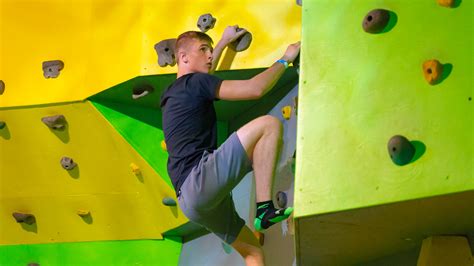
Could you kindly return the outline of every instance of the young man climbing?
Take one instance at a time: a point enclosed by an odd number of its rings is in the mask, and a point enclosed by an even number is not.
[[[258,99],[267,93],[276,83],[287,67],[299,53],[300,42],[289,45],[284,55],[270,67],[261,73],[248,80],[222,80],[210,74],[214,71],[224,48],[243,34],[244,30],[238,31],[236,26],[229,26],[225,30],[214,50],[212,39],[204,33],[191,31],[181,34],[177,39],[175,52],[178,68],[177,79],[161,96],[161,105],[163,117],[163,127],[169,155],[168,164],[168,171],[176,191],[180,208],[190,220],[203,226],[236,249],[243,257],[248,265],[264,265],[264,255],[256,238],[236,212],[231,194],[232,190],[249,171],[254,171],[256,190],[257,212],[254,224],[256,230],[262,231],[290,216],[293,208],[276,209],[272,202],[272,185],[282,131],[280,121],[276,118],[266,115],[251,121],[232,134],[221,146],[217,149],[217,136],[216,115],[213,100],[241,100]]]

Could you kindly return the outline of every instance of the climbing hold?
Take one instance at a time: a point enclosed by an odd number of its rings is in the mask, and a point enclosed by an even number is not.
[[[70,170],[74,169],[77,165],[73,160],[72,158],[66,157],[62,157],[60,162],[62,166],[65,170]]]
[[[62,115],[56,115],[54,116],[44,117],[41,119],[43,123],[47,125],[49,128],[57,130],[63,130],[65,127],[67,122],[66,121],[64,116]]]
[[[0,95],[2,95],[4,93],[5,89],[5,84],[2,79],[1,81],[0,79]]]
[[[46,61],[42,63],[43,73],[44,77],[47,78],[55,78],[59,76],[60,72],[64,67],[64,63],[60,60],[55,60],[51,61]]]
[[[230,42],[229,47],[236,51],[236,52],[240,52],[245,50],[250,46],[252,39],[252,34],[249,32],[247,32],[241,36],[231,43]],[[237,31],[245,30],[243,28],[237,28]]]
[[[4,121],[0,121],[0,129],[1,129],[5,128],[6,124]]]
[[[287,196],[285,192],[279,191],[278,191],[276,195],[277,205],[281,208],[285,208],[287,205]]]
[[[27,266],[40,266],[40,264],[35,262],[30,262],[30,264],[29,262]]]
[[[208,14],[201,15],[198,20],[197,25],[201,32],[206,32],[214,27],[216,20],[212,15],[208,13]]]
[[[139,98],[143,97],[150,94],[154,91],[154,88],[152,86],[148,85],[143,85],[135,88],[133,90],[132,98],[135,100]]]
[[[293,109],[289,106],[286,106],[281,109],[283,117],[285,118],[283,119],[289,120],[291,117],[291,109]]]
[[[362,26],[365,32],[372,33],[379,33],[384,30],[384,28],[388,25],[390,18],[390,14],[388,10],[380,9],[375,9],[371,11],[364,17],[363,23],[362,21]]]
[[[302,0],[296,0],[296,4],[300,6],[302,6]]]
[[[422,67],[423,69],[424,76],[428,83],[432,85],[433,85],[439,82],[441,78],[443,70],[443,66],[438,60],[434,59],[430,60],[428,60],[424,62]]]
[[[438,4],[445,7],[450,7],[450,8],[454,6],[455,1],[453,0],[437,0]]]
[[[162,199],[162,203],[166,206],[175,206],[177,205],[175,200],[173,198],[169,197],[166,197]]]
[[[394,163],[401,166],[410,163],[414,156],[416,151],[414,146],[405,136],[397,135],[392,137],[389,141],[387,146],[390,157]]]
[[[176,64],[175,56],[175,52],[176,40],[178,39],[167,39],[161,41],[154,46],[156,52],[158,56],[158,64],[162,67],[164,67],[168,65],[173,66]]]
[[[264,237],[265,239],[264,235],[265,237],[264,233],[258,232],[259,231],[255,231],[253,232],[255,237],[256,237],[259,242],[259,243],[262,247],[264,244]]]
[[[167,146],[165,140],[162,140],[161,143],[161,148],[165,151],[167,151]]]
[[[81,210],[77,210],[77,214],[82,217],[85,217],[90,215],[92,213],[88,210],[79,209]]]
[[[22,213],[16,212],[15,212],[12,214],[15,219],[18,223],[25,223],[30,225],[35,223],[36,221],[35,216],[31,214]]]
[[[298,96],[295,96],[293,99],[293,103],[295,111],[295,115],[297,115],[298,107]]]
[[[299,75],[300,67],[300,53],[298,53],[298,54],[295,59],[294,58],[292,65],[293,63],[293,65],[296,69],[296,70]]]
[[[139,167],[139,166],[134,163],[131,163],[130,165],[130,169],[131,168],[133,173],[138,176],[139,175],[141,175],[141,171]]]

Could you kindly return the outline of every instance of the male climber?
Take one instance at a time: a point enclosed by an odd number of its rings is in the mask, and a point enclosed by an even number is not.
[[[257,99],[263,96],[274,86],[285,70],[298,54],[300,47],[299,42],[289,45],[284,55],[270,67],[261,73],[248,80],[223,80],[211,75],[217,66],[223,49],[243,34],[246,30],[238,31],[236,26],[228,26],[214,49],[212,39],[204,33],[191,31],[181,34],[176,41],[175,54],[178,67],[177,79],[167,89],[160,98],[163,117],[163,127],[169,155],[168,164],[168,171],[177,194],[179,205],[185,215],[192,221],[201,225],[235,248],[243,257],[248,265],[264,265],[264,255],[256,238],[236,212],[231,194],[232,190],[249,171],[254,171],[256,190],[257,211],[254,226],[257,231],[263,231],[276,223],[288,218],[293,210],[291,207],[284,209],[275,209],[272,200],[272,184],[282,134],[281,124],[278,119],[268,115],[257,118],[251,121],[232,134],[221,146],[217,149],[217,135],[216,116],[213,101],[219,100],[242,100]]]

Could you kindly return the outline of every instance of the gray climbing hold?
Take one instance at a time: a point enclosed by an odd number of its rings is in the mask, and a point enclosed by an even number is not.
[[[241,36],[233,42],[229,44],[229,47],[238,52],[240,52],[246,50],[250,46],[252,39],[252,34],[249,32],[247,32]],[[237,31],[239,31],[243,30],[243,28],[237,28]]]
[[[375,9],[371,11],[364,17],[364,19],[362,23],[363,30],[369,33],[381,33],[388,24],[390,19],[390,14],[388,10],[380,9]]]
[[[197,25],[201,32],[206,32],[214,27],[216,20],[212,15],[208,13],[208,14],[201,15],[198,20]]]
[[[176,202],[173,198],[169,197],[165,197],[164,199],[163,197],[162,203],[166,206],[175,206],[177,205]]]
[[[134,88],[133,91],[132,98],[135,100],[143,97],[150,94],[154,91],[154,88],[152,86],[148,85],[142,85]]]
[[[302,0],[296,0],[296,4],[300,6],[302,6]]]
[[[61,130],[65,129],[67,123],[65,117],[62,115],[56,115],[54,116],[44,117],[41,119],[43,123],[47,125],[49,128],[57,130]]]
[[[287,205],[287,196],[285,192],[279,191],[278,191],[276,195],[277,203],[277,205],[281,208],[285,208]]]
[[[30,225],[35,223],[36,221],[35,216],[31,214],[21,213],[15,212],[12,214],[15,220],[19,223],[25,223]]]
[[[40,264],[35,262],[30,262],[32,263],[28,263],[28,266],[40,266]]]
[[[44,77],[47,78],[56,78],[59,76],[60,72],[64,67],[64,63],[60,60],[54,60],[50,61],[46,61],[42,63],[43,73]]]
[[[66,157],[62,157],[60,162],[63,168],[67,170],[71,170],[75,168],[77,165],[73,160],[72,158]]]
[[[0,129],[2,129],[6,127],[6,122],[2,121],[0,121]]]
[[[5,89],[5,84],[2,79],[1,81],[0,79],[0,95],[2,95],[4,93]]]
[[[175,52],[176,40],[178,39],[167,39],[159,42],[160,43],[155,44],[154,48],[158,56],[158,64],[162,67],[164,67],[168,65],[173,66],[176,64],[175,56]]]
[[[392,137],[389,141],[387,146],[390,157],[394,163],[401,166],[410,163],[413,158],[415,154],[416,150],[413,144],[405,137],[400,135],[397,135]]]

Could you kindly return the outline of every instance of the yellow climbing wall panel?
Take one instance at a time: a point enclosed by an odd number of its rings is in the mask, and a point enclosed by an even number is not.
[[[175,199],[174,191],[162,179],[102,116],[89,102],[72,103],[26,108],[13,108],[0,111],[0,117],[8,117],[6,128],[0,130],[0,156],[2,160],[0,167],[1,180],[0,193],[0,244],[11,244],[133,239],[162,239],[162,233],[188,221],[177,207],[168,207],[161,204],[162,198],[168,196]],[[67,129],[63,132],[49,129],[41,120],[42,117],[63,114],[68,122]],[[15,222],[12,212],[35,214],[36,225],[29,226]],[[79,166],[69,171],[62,168],[60,161],[63,156],[71,157]],[[92,219],[84,220],[77,214],[78,210],[90,211]],[[141,175],[135,175],[132,170],[131,163],[139,167]]]
[[[215,28],[206,32],[217,42],[226,26],[236,24],[249,30],[253,36],[252,44],[248,50],[238,53],[230,68],[237,69],[267,67],[282,56],[288,44],[300,40],[301,14],[301,7],[296,5],[295,0],[208,0],[204,1],[186,0],[115,0],[86,0],[74,1],[52,0],[31,1],[21,0],[0,0],[0,80],[5,81],[5,93],[0,98],[0,107],[18,106],[82,100],[94,94],[137,76],[177,72],[175,67],[159,67],[154,45],[164,39],[175,38],[181,33],[188,30],[199,30],[196,25],[200,14],[211,13],[217,20]],[[42,61],[62,60],[65,65],[58,78],[54,79],[43,78]]]

